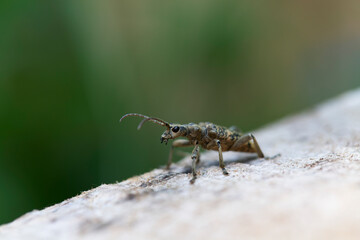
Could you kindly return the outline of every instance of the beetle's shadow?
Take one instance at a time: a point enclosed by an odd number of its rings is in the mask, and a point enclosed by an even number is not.
[[[146,182],[141,183],[140,187],[146,187],[166,181],[178,175],[191,173],[192,171],[191,163],[181,161],[179,164],[173,164],[170,170],[165,170],[165,165],[160,168],[164,169],[164,172],[153,177],[149,180]],[[242,163],[249,164],[249,162],[257,159],[259,158],[255,155],[256,156],[242,156],[238,158],[229,160],[224,160],[225,165],[233,164],[238,163]],[[200,168],[207,168],[215,166],[219,166],[219,161],[217,160],[207,160],[205,157],[205,160],[201,160],[199,164],[197,166],[198,170]]]
[[[252,155],[250,156],[242,156],[238,158],[227,160],[224,159],[225,166],[226,165],[237,163],[240,163],[249,164],[251,161],[259,159],[257,155]],[[180,164],[183,166],[177,166],[173,164],[169,171],[170,172],[181,174],[190,173],[192,172],[192,168],[191,165],[187,164]],[[207,168],[215,166],[219,166],[219,160],[212,160],[202,159],[197,166],[198,170],[200,168]]]

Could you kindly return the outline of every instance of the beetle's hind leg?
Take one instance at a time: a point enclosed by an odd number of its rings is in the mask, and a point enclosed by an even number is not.
[[[253,135],[254,134],[249,134],[241,136],[234,144],[233,144],[229,150],[231,151],[248,152],[256,152],[259,158],[264,158],[264,155],[256,139]],[[252,143],[251,141],[252,139]]]

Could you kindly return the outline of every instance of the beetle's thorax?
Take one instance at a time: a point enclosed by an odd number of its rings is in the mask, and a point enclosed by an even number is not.
[[[201,141],[201,140],[204,135],[204,129],[200,126],[197,124],[194,123],[184,124],[184,130],[186,130],[184,137],[186,137],[191,143],[195,144],[197,140],[197,142]]]

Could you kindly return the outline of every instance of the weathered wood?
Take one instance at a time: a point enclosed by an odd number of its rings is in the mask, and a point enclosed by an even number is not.
[[[224,154],[229,176],[224,176],[218,166],[218,153],[210,152],[202,155],[202,165],[198,169],[199,177],[194,185],[190,185],[190,159],[186,158],[173,166],[170,172],[158,169],[116,184],[103,185],[40,211],[35,210],[6,225],[0,226],[0,239],[167,239],[347,239],[360,239],[360,89],[346,94],[304,113],[290,117],[256,131],[256,136],[265,154],[270,156],[281,152],[282,156],[272,160],[257,159],[249,161],[252,155],[229,152]]]

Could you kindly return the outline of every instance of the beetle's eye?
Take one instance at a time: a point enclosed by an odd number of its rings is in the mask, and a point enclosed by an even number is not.
[[[176,126],[172,128],[172,131],[176,133],[177,132],[179,131],[179,127],[177,126]]]

